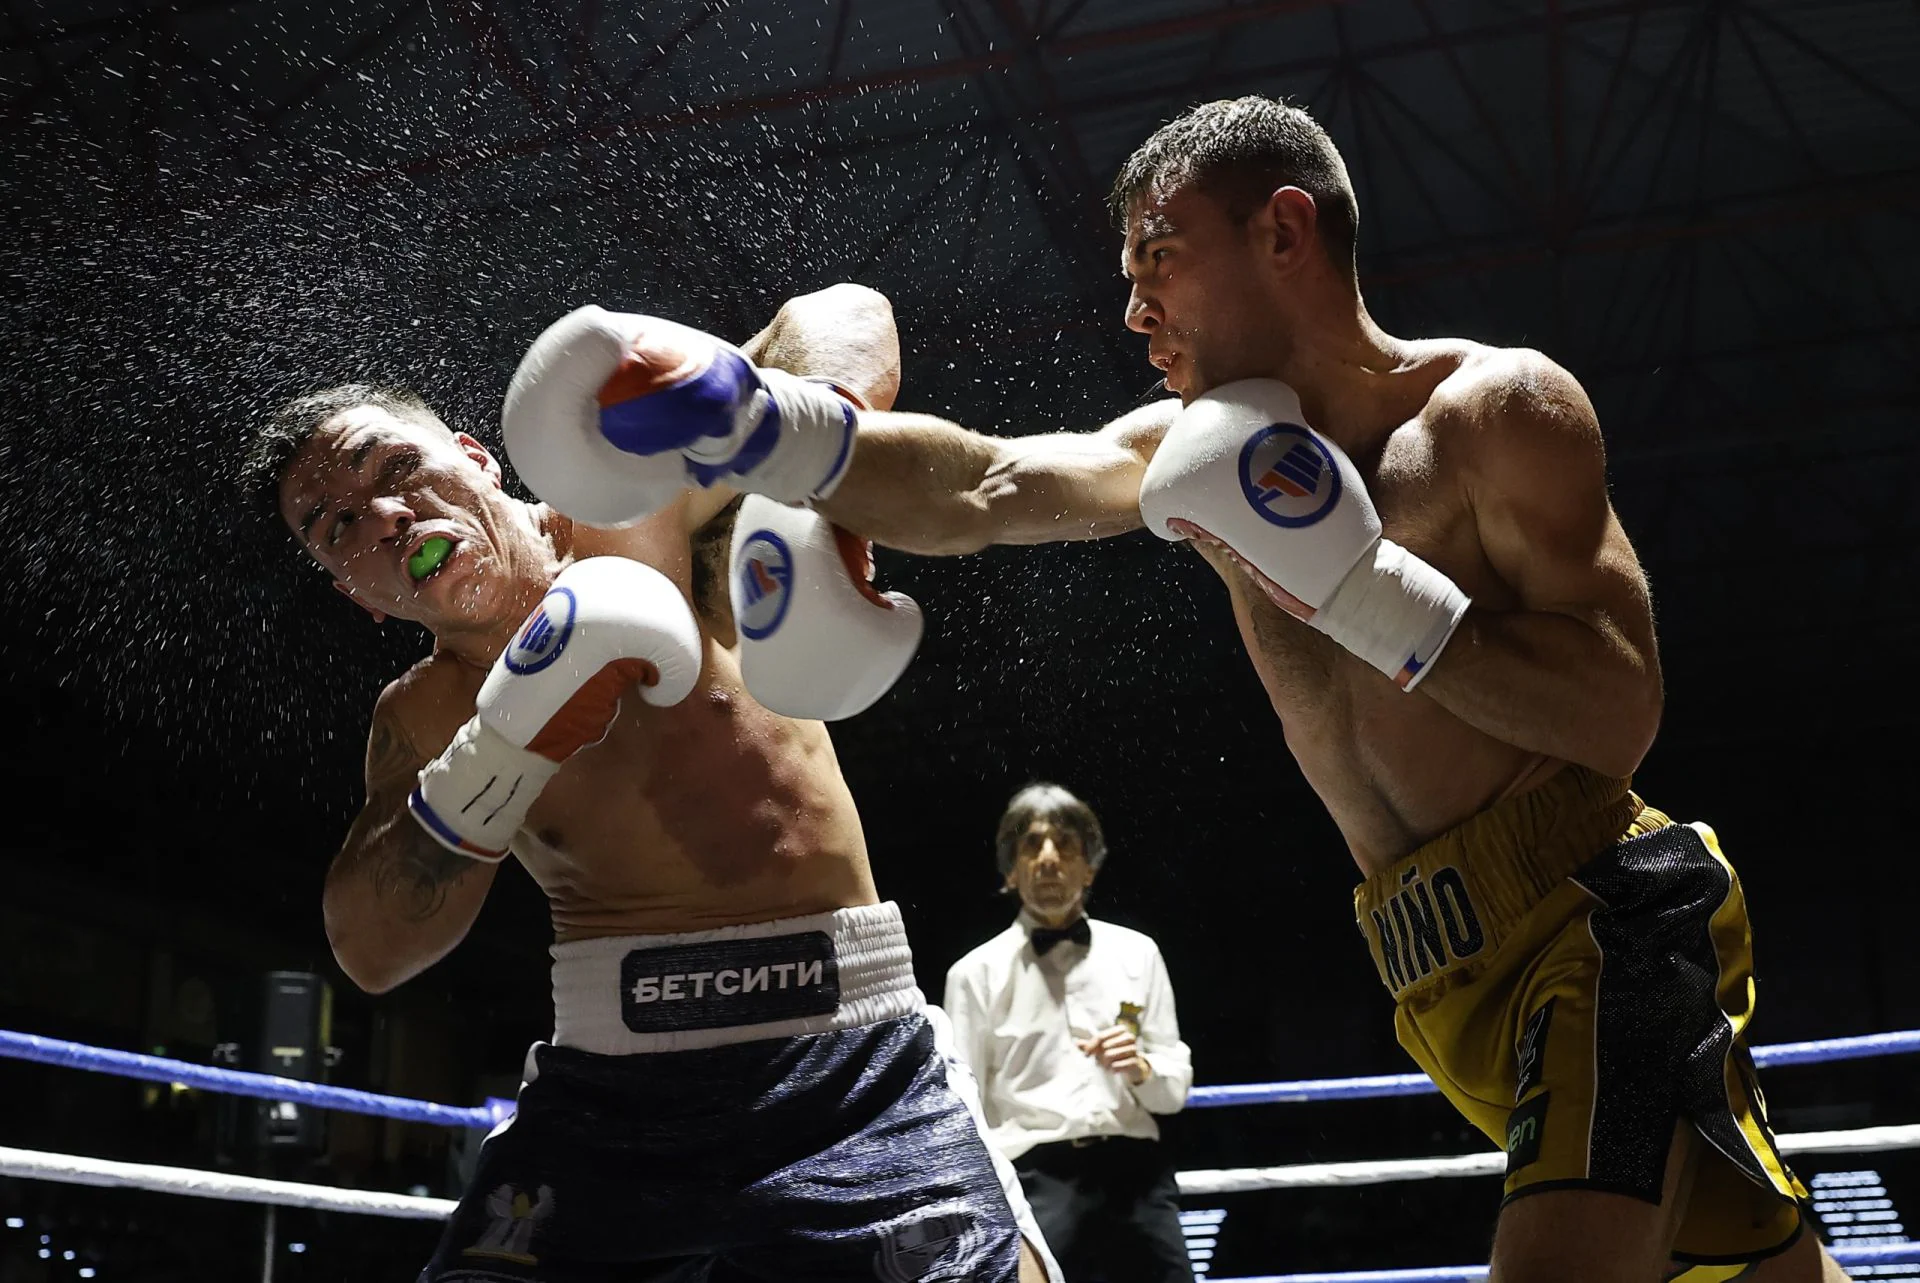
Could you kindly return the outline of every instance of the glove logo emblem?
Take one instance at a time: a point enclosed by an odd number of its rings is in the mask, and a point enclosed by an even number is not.
[[[504,666],[512,673],[522,675],[538,672],[550,666],[562,653],[571,635],[577,604],[572,590],[564,587],[553,588],[527,619],[510,644],[503,658]]]
[[[1240,452],[1239,477],[1247,501],[1261,518],[1284,529],[1311,526],[1331,512],[1338,501],[1341,489],[1339,471],[1328,449],[1312,432],[1296,424],[1274,423],[1251,435]]]
[[[737,625],[744,636],[753,641],[763,640],[779,629],[792,599],[793,559],[787,544],[771,530],[759,529],[739,542],[734,560],[733,597]]]

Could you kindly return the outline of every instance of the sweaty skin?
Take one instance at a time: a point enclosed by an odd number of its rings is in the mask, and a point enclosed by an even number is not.
[[[1222,548],[1201,542],[1196,547],[1227,585],[1238,629],[1300,768],[1340,829],[1362,870],[1371,874],[1506,796],[1525,791],[1556,772],[1569,757],[1609,768],[1600,745],[1564,744],[1561,756],[1511,743],[1458,717],[1437,700],[1405,692],[1332,640],[1280,608]],[[1513,612],[1525,606],[1521,593],[1494,568],[1467,499],[1458,443],[1480,426],[1486,381],[1526,362],[1526,356],[1462,342],[1437,341],[1418,345],[1424,351],[1395,390],[1413,409],[1354,458],[1383,521],[1383,534],[1443,571],[1486,612]],[[1620,594],[1631,628],[1651,640],[1651,611],[1628,590]],[[1631,563],[1631,551],[1609,512],[1602,546]],[[1450,646],[1428,681],[1438,680],[1445,661],[1457,658]]]
[[[426,968],[457,944],[476,916],[496,869],[440,848],[411,819],[404,804],[418,772],[470,716],[488,667],[561,569],[578,559],[609,554],[637,559],[667,574],[693,601],[706,649],[699,684],[684,702],[666,709],[626,698],[606,738],[571,757],[545,789],[511,849],[547,894],[557,940],[693,930],[814,913],[876,902],[862,829],[824,725],[780,718],[757,705],[742,686],[725,582],[731,518],[726,492],[696,493],[641,525],[614,531],[577,525],[544,505],[522,503],[501,490],[498,466],[473,439],[363,405],[335,416],[298,453],[281,483],[281,510],[298,537],[346,593],[375,616],[415,619],[435,633],[435,650],[384,690],[376,703],[367,752],[367,802],[328,873],[325,904],[328,931],[343,969],[366,989],[385,990]],[[889,405],[897,386],[898,354],[886,299],[870,291],[840,287],[794,301],[748,348],[761,360],[834,376],[872,404]]]
[[[1449,339],[1403,342],[1373,330],[1368,364],[1346,372],[1337,396],[1300,384],[1308,421],[1352,456],[1383,521],[1384,533],[1452,578],[1475,603],[1420,688],[1410,694],[1284,610],[1221,548],[1195,545],[1225,581],[1244,645],[1282,723],[1286,743],[1365,873],[1377,871],[1501,798],[1535,786],[1572,760],[1611,775],[1630,775],[1651,739],[1660,707],[1658,665],[1645,578],[1606,497],[1602,444],[1591,406],[1571,375],[1537,353]],[[926,554],[960,554],[989,544],[1095,538],[1139,528],[1139,483],[1181,401],[1149,404],[1092,434],[986,437],[925,415],[863,414],[852,468],[824,510],[833,520],[889,546]],[[1169,355],[1161,365],[1178,386],[1185,358]]]
[[[861,828],[824,725],[783,719],[758,706],[742,687],[724,582],[725,538],[713,555],[723,566],[697,607],[705,649],[700,681],[685,701],[665,709],[627,698],[606,739],[574,755],[543,791],[512,851],[546,893],[558,941],[605,935],[683,931],[827,911],[876,901]],[[396,743],[416,744],[425,762],[452,736],[433,732],[470,717],[486,670],[459,656],[441,652],[422,660],[378,711]],[[555,573],[574,560],[605,555],[629,556],[664,572],[692,597],[692,548],[677,511],[621,531],[577,526],[542,506],[534,515],[556,547]]]
[[[475,439],[362,405],[324,423],[289,466],[280,488],[281,515],[342,591],[376,618],[415,619],[435,634],[435,650],[384,690],[376,703],[367,752],[367,801],[329,870],[323,904],[329,937],[342,968],[365,989],[382,992],[425,970],[457,945],[474,922],[498,868],[451,852],[425,836],[405,805],[418,773],[471,717],[488,669],[559,572],[576,559],[612,555],[637,559],[669,576],[694,605],[704,649],[700,680],[685,701],[666,709],[625,698],[605,738],[570,757],[543,791],[511,849],[548,897],[556,940],[696,930],[811,914],[877,902],[861,825],[824,724],[784,719],[759,706],[743,688],[726,584],[732,513],[726,490],[695,492],[644,523],[617,531],[578,525],[543,504],[525,504],[504,493],[499,466]],[[792,301],[744,349],[757,363],[830,378],[871,406],[890,407],[899,387],[899,353],[890,304],[874,290],[839,285]],[[1031,1243],[1021,1243],[1020,1283],[1044,1283],[1046,1272]]]
[[[1349,226],[1332,244],[1321,233],[1316,197],[1288,184],[1247,205],[1226,179],[1211,192],[1174,169],[1129,196],[1123,270],[1131,285],[1126,318],[1178,400],[1145,407],[1095,432],[996,440],[926,416],[863,415],[852,467],[824,510],[834,521],[905,551],[954,555],[988,545],[1094,538],[1139,527],[1138,494],[1147,465],[1183,404],[1241,378],[1280,378],[1299,392],[1305,421],[1352,457],[1390,538],[1453,580],[1473,602],[1416,689],[1406,691],[1288,612],[1220,546],[1199,548],[1227,585],[1240,635],[1282,724],[1286,743],[1369,876],[1504,797],[1535,787],[1572,762],[1613,778],[1634,772],[1657,732],[1663,699],[1647,582],[1607,497],[1603,443],[1593,408],[1573,376],[1539,354],[1450,339],[1403,341],[1376,326],[1360,297]],[[1710,1149],[1686,1119],[1677,1121],[1658,1206],[1593,1189],[1548,1190],[1509,1203],[1499,1216],[1490,1275],[1496,1283],[1576,1278],[1641,1283],[1674,1276],[1670,1251]],[[1845,1277],[1812,1234],[1740,1274],[1756,1283],[1832,1283]]]
[[[1286,744],[1346,840],[1359,868],[1371,874],[1497,800],[1540,782],[1580,750],[1571,743],[1558,755],[1508,742],[1463,720],[1420,691],[1408,694],[1327,637],[1282,610],[1222,548],[1194,544],[1224,581],[1247,652],[1281,722]],[[1051,450],[1052,437],[1015,439],[962,502],[973,508],[935,536],[890,496],[899,494],[891,453],[907,454],[935,421],[895,415],[865,415],[854,467],[826,509],[831,517],[887,545],[923,552],[961,552],[969,540],[955,537],[1003,518],[1010,525],[990,533],[1003,543],[1104,535],[1139,528],[1138,483],[1180,403],[1166,400],[1134,413],[1067,453]],[[1449,575],[1482,609],[1512,611],[1523,605],[1521,595],[1491,566],[1467,498],[1460,445],[1475,434],[1494,386],[1537,357],[1455,341],[1421,342],[1415,364],[1390,376],[1395,418],[1371,427],[1351,452],[1382,517],[1384,533]],[[1091,506],[1063,497],[1063,469],[1084,469],[1108,495]],[[1651,637],[1651,617],[1643,597],[1624,592],[1629,624]],[[1601,540],[1610,556],[1632,556],[1609,512]],[[1470,635],[1456,638],[1426,682],[1435,683]]]

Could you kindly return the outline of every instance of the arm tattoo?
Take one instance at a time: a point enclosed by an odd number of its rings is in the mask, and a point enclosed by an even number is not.
[[[443,907],[450,889],[478,866],[474,860],[446,849],[426,834],[404,812],[394,818],[387,834],[368,852],[372,866],[368,871],[379,899],[408,922],[422,922],[436,915]]]
[[[376,718],[370,734],[367,763],[368,805],[342,851],[344,869],[367,879],[380,903],[408,922],[423,922],[441,911],[450,889],[476,867],[474,860],[443,848],[413,822],[405,805],[421,755],[403,729],[385,718]]]
[[[365,773],[369,781],[384,780],[393,775],[403,772],[417,760],[418,755],[407,736],[396,729],[387,718],[377,718],[371,728]]]

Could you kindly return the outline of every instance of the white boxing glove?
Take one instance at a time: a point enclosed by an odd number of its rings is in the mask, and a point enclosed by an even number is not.
[[[476,711],[442,754],[423,768],[408,803],[412,815],[432,837],[453,851],[490,864],[501,859],[540,792],[568,757],[605,737],[625,693],[635,685],[646,702],[665,707],[683,700],[698,681],[703,651],[700,632],[684,596],[668,577],[651,567],[619,556],[580,560],[562,572],[494,664],[476,698]]]
[[[754,365],[740,350],[716,337],[661,318],[614,313],[589,305],[561,318],[538,338],[514,375],[502,414],[506,451],[533,492],[569,516],[595,524],[627,524],[665,508],[687,487],[721,484],[795,503],[828,496],[847,470],[854,442],[854,404],[832,384]]]
[[[537,497],[565,515],[589,525],[614,527],[634,524],[666,508],[694,484],[679,453],[642,454],[620,449],[598,429],[600,398],[623,365],[647,318],[609,312],[593,305],[578,309],[548,327],[527,351],[511,380],[501,414],[504,450],[523,481]]]
[[[1338,446],[1306,426],[1297,394],[1286,383],[1250,378],[1221,386],[1191,402],[1176,418],[1143,477],[1140,504],[1146,526],[1170,541],[1200,536],[1221,545],[1258,579],[1274,601],[1410,691],[1423,678],[1464,615],[1471,601],[1447,576],[1382,534],[1382,525],[1357,468]]]
[[[871,586],[870,545],[812,511],[749,494],[743,501],[734,528],[729,578],[733,615],[741,640],[741,669],[748,692],[763,706],[784,716],[813,720],[835,720],[854,716],[876,702],[904,672],[917,650],[925,624],[918,604],[899,592],[879,593]]]

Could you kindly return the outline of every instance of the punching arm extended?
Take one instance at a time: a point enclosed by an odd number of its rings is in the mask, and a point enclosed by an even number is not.
[[[502,442],[521,479],[538,498],[577,521],[603,526],[630,526],[681,504],[687,530],[698,529],[738,493],[756,493],[794,504],[832,491],[850,457],[856,409],[889,404],[898,384],[898,347],[890,305],[882,294],[843,284],[789,301],[767,329],[739,349],[713,335],[659,317],[616,312],[589,303],[554,321],[533,341],[510,380],[501,413]]]
[[[837,491],[817,506],[836,523],[891,548],[924,555],[961,555],[994,544],[1024,544],[1101,538],[1140,528],[1139,493],[1149,458],[1180,406],[1166,399],[1134,411],[1091,433],[1062,433],[1013,438],[985,436],[930,415],[862,413],[853,460]]]

